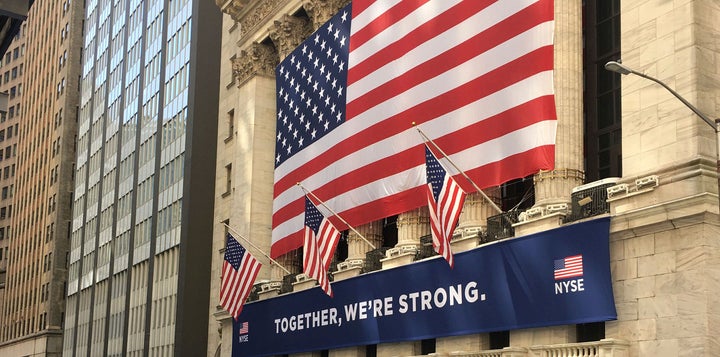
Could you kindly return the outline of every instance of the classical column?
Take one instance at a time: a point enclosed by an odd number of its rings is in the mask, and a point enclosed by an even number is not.
[[[336,281],[345,279],[359,275],[363,269],[366,257],[366,253],[374,248],[364,240],[368,241],[378,249],[383,245],[383,221],[375,221],[355,228],[358,233],[352,230],[348,231],[348,257],[344,262],[340,262],[337,266],[337,270],[333,274]],[[365,239],[361,238],[359,232]]]
[[[496,215],[500,213],[479,192],[475,192],[467,195],[461,214],[458,221],[458,230],[462,234],[458,237],[455,237],[451,242],[454,252],[462,251],[473,248],[478,245],[477,234],[478,230],[483,232],[487,230],[487,218]],[[496,206],[501,206],[501,193],[498,186],[484,189],[483,192],[494,202]]]
[[[303,7],[311,18],[313,23],[313,29],[316,30],[326,22],[342,8],[350,2],[349,0],[305,0],[303,3]]]
[[[555,36],[554,53],[555,69],[554,73],[555,93],[558,121],[555,155],[556,159],[555,170],[535,175],[535,183],[536,207],[546,208],[545,216],[550,218],[538,220],[534,223],[516,226],[515,230],[516,236],[546,229],[560,225],[562,221],[560,215],[548,215],[547,209],[553,205],[569,204],[572,188],[583,183],[584,175],[582,171],[582,143],[583,137],[582,92],[582,15],[581,0],[555,0]],[[556,326],[543,328],[516,330],[510,332],[510,346],[529,346],[541,344],[553,344],[575,342],[575,326]]]
[[[555,151],[555,170],[537,173],[534,178],[535,186],[535,210],[529,211],[527,217],[531,220],[545,216],[555,218],[542,224],[519,228],[522,233],[550,228],[561,224],[562,216],[568,213],[571,190],[584,182],[583,162],[583,106],[582,26],[581,22],[582,16],[581,2],[577,0],[555,0],[554,80],[557,115],[557,133]]]
[[[407,247],[405,246],[419,247],[421,243],[420,238],[431,233],[429,222],[430,222],[428,207],[425,206],[400,214],[397,219],[398,235],[398,241],[395,247]]]
[[[398,241],[395,247],[390,249],[386,253],[386,258],[382,260],[383,269],[390,268],[410,263],[414,260],[417,249],[421,246],[420,237],[431,234],[429,211],[426,205],[419,208],[400,214],[397,219],[398,235]]]
[[[373,249],[370,245],[361,238],[358,234],[351,230],[348,232],[348,256],[347,260],[364,260],[367,252]],[[355,228],[361,234],[377,248],[380,248],[383,244],[383,237],[382,233],[383,228],[382,221],[375,221]]]
[[[307,19],[287,15],[283,15],[280,20],[276,20],[270,27],[269,36],[277,50],[277,54],[280,60],[288,56],[296,47],[302,43],[312,31],[311,27]],[[302,262],[295,250],[278,258],[278,262],[286,268],[292,273],[298,273],[302,272]],[[283,276],[287,273],[280,268],[274,265],[272,273],[272,281],[282,281]],[[273,178],[269,178],[269,182],[273,182]]]

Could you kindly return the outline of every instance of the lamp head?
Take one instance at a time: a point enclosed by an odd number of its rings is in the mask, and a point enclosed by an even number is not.
[[[614,61],[609,61],[604,66],[606,70],[618,73],[625,75],[627,75],[634,72],[634,71],[627,67],[622,64],[622,63]]]

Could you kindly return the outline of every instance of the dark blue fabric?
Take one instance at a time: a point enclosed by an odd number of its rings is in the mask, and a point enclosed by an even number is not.
[[[247,304],[234,325],[233,356],[260,356],[329,349],[350,346],[423,339],[504,330],[613,320],[617,318],[612,290],[609,261],[609,218],[602,218],[522,237],[504,240],[469,251],[455,254],[455,269],[450,269],[446,262],[439,257],[392,269],[378,271],[333,283],[334,299],[327,296],[319,287]],[[583,275],[556,281],[554,277],[555,260],[582,254]],[[239,325],[248,322],[247,333],[239,334]],[[360,318],[359,310],[368,304],[371,308]],[[354,308],[355,320],[349,318]]]

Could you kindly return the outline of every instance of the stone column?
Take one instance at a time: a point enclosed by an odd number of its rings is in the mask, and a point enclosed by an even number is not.
[[[424,206],[401,214],[397,218],[398,236],[398,241],[395,247],[390,249],[386,253],[386,258],[382,260],[383,269],[389,268],[411,263],[414,260],[417,249],[421,246],[420,237],[431,234],[429,212],[428,207]]]
[[[341,280],[356,276],[360,274],[364,265],[366,253],[374,249],[354,231],[350,230],[348,234],[348,256],[346,260],[338,264],[337,269],[333,274],[335,281]],[[383,221],[376,221],[355,228],[363,237],[375,246],[375,248],[380,248],[383,244]]]
[[[534,176],[536,205],[528,211],[526,223],[516,227],[516,236],[526,234],[559,226],[570,208],[570,196],[572,189],[584,183],[583,160],[583,104],[582,21],[581,0],[555,0],[554,80],[557,115],[557,132],[555,152],[555,170],[542,172]]]
[[[458,230],[462,235],[453,238],[451,242],[454,252],[464,251],[476,247],[479,242],[477,235],[478,229],[484,233],[487,229],[487,218],[496,215],[500,213],[479,192],[475,192],[467,195],[458,223]],[[499,187],[492,187],[483,190],[486,196],[492,200],[497,206],[501,206],[501,193]]]
[[[419,208],[400,214],[397,220],[398,234],[398,241],[395,247],[402,247],[407,246],[420,247],[420,237],[431,234],[429,223],[430,221],[428,207],[424,206]]]
[[[544,212],[537,219],[515,226],[515,235],[519,236],[559,226],[567,210],[561,208],[563,204],[570,206],[570,196],[572,188],[582,184],[584,179],[582,160],[583,145],[582,58],[582,15],[581,0],[555,0],[555,33],[554,56],[555,65],[554,78],[558,123],[555,153],[555,170],[541,173],[534,176],[536,202],[534,208],[543,208]],[[550,344],[575,342],[575,326],[558,326],[554,327],[510,331],[510,346],[529,346],[539,344]]]
[[[272,192],[273,172],[272,160],[275,126],[274,120],[275,102],[274,69],[279,62],[277,50],[271,45],[253,43],[246,49],[241,51],[239,56],[233,59],[233,75],[240,91],[240,105],[237,113],[239,137],[247,138],[248,142],[238,149],[238,172],[254,172],[249,179],[243,179],[244,175],[239,175],[233,207],[236,212],[246,212],[246,216],[240,220],[251,226],[249,236],[259,248],[269,253],[270,241],[268,234],[272,212],[271,201],[260,205],[254,204],[253,198],[260,192]],[[282,281],[285,272],[276,265],[272,265],[270,277],[272,281]],[[270,153],[270,158],[256,162],[260,149]],[[290,270],[290,257],[281,257],[277,260]],[[261,227],[257,227],[258,219],[266,221]]]

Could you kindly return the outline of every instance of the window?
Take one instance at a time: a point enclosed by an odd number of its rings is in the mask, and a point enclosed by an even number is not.
[[[225,168],[226,168],[226,190],[223,196],[226,196],[230,194],[232,187],[232,164],[228,164]]]
[[[226,141],[232,138],[234,134],[234,109],[233,109],[228,112],[227,116],[228,132],[227,136]]]

